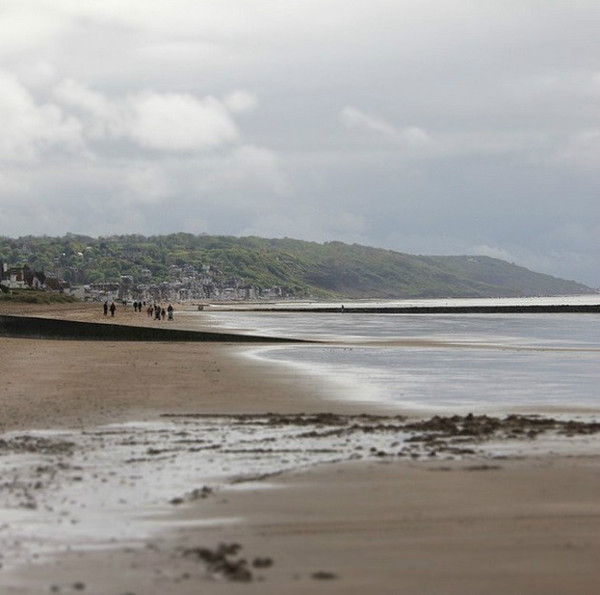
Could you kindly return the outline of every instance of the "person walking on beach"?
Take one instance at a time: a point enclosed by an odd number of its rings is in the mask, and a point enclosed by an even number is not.
[[[110,307],[111,317],[114,317],[116,309],[116,307],[114,301],[112,301]]]
[[[109,302],[105,301],[103,307],[104,316],[106,317],[108,314],[108,303]]]
[[[173,320],[173,315],[174,309],[172,305],[170,304],[169,304],[167,309],[168,315],[168,320]]]

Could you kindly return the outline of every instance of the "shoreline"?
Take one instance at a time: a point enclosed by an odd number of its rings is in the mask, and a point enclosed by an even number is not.
[[[244,454],[232,445],[234,459],[272,457],[278,460],[294,456],[288,435],[301,413],[358,416],[366,412],[386,415],[353,446],[340,437],[340,444],[367,455],[372,447],[380,450],[358,460],[296,467],[283,473],[237,484],[172,486],[182,502],[140,511],[159,531],[142,540],[108,539],[102,550],[66,544],[58,548],[60,555],[44,561],[22,551],[24,565],[20,570],[0,569],[0,586],[8,593],[74,592],[160,594],[229,593],[238,588],[250,594],[302,593],[351,594],[374,588],[383,593],[426,593],[595,593],[600,573],[594,561],[600,552],[600,456],[596,433],[579,435],[577,451],[559,453],[554,443],[524,435],[517,450],[455,456],[424,440],[419,444],[439,450],[437,456],[388,456],[397,438],[387,439],[384,428],[398,412],[365,403],[322,397],[321,381],[297,377],[286,369],[239,356],[248,347],[216,343],[104,342],[1,338],[3,382],[1,386],[2,430],[21,436],[36,428],[60,428],[86,440],[101,440],[100,455],[111,452],[109,435],[97,436],[102,424],[156,423],[173,413],[188,436],[181,445],[202,468],[190,434],[193,415],[231,415],[243,431],[253,431],[245,416],[279,415],[278,429],[284,442],[264,442],[249,432]],[[154,440],[135,434],[120,442],[150,451],[137,463],[124,463],[122,479],[90,464],[94,448],[81,453],[83,464],[64,453],[47,452],[42,458],[57,457],[55,472],[36,472],[20,494],[31,494],[40,510],[52,503],[51,495],[65,492],[73,502],[56,507],[56,521],[82,530],[91,511],[85,489],[137,482],[144,469],[163,468],[174,454]],[[38,315],[103,322],[100,308],[38,308]],[[231,575],[243,557],[255,580],[237,586]],[[125,519],[117,509],[104,520],[108,534],[118,535]],[[119,322],[147,324],[143,314],[117,312]],[[11,549],[11,521],[0,532],[5,552]],[[199,428],[197,447],[216,430]],[[240,552],[218,551],[222,543],[242,545]],[[336,426],[316,426],[317,431],[331,435]],[[467,448],[459,429],[454,446]],[[139,485],[128,495],[135,500],[142,495]],[[268,453],[268,444],[280,444],[278,452]],[[319,452],[322,446],[296,449]],[[222,422],[230,433],[235,424]],[[37,308],[24,308],[29,316]]]

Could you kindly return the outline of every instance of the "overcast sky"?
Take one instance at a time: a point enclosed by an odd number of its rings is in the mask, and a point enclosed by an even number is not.
[[[0,236],[63,235],[68,232],[97,236],[134,233],[149,235],[179,232],[297,238],[321,242],[337,240],[416,254],[483,254],[596,287],[600,286],[600,4],[597,0],[89,0],[0,0]]]

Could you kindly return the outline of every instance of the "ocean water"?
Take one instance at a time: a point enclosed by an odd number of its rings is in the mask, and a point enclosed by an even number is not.
[[[191,314],[200,322],[224,329],[273,336],[291,337],[319,341],[314,344],[258,347],[249,349],[247,355],[290,367],[299,373],[321,378],[329,393],[337,388],[336,397],[387,405],[402,410],[444,414],[528,412],[600,413],[600,314],[565,313],[523,314],[412,314],[282,312],[252,311],[241,308],[233,311],[205,311]]]

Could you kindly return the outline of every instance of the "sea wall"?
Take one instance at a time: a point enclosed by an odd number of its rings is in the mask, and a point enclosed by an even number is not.
[[[46,318],[4,315],[0,315],[0,336],[28,338],[112,341],[212,342],[299,342],[294,339],[241,334],[183,330],[151,327],[144,327],[105,323],[96,323]]]

